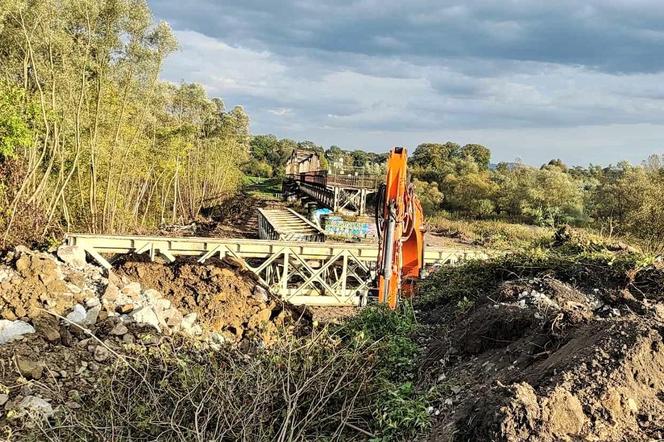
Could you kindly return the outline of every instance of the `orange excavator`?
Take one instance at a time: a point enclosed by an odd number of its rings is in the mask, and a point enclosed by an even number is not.
[[[390,309],[395,309],[400,296],[412,297],[414,289],[414,281],[420,278],[424,263],[424,235],[423,226],[424,220],[423,211],[419,200],[414,193],[414,189],[407,172],[407,150],[402,147],[396,147],[391,150],[387,163],[386,181],[378,189],[376,205],[376,223],[379,240],[379,252],[377,270],[379,303],[386,303]]]

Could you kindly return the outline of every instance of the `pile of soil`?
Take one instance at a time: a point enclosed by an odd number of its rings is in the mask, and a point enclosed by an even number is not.
[[[4,264],[0,266],[0,317],[11,321],[22,318],[34,319],[42,315],[45,309],[64,316],[75,304],[82,303],[87,299],[96,296],[96,292],[108,282],[102,277],[100,268],[89,266],[83,269],[75,269],[60,262],[52,255],[45,253],[34,253],[20,248],[4,257]]]
[[[210,261],[204,265],[195,262],[181,261],[168,265],[151,262],[135,257],[118,265],[114,272],[120,276],[135,281],[139,281],[143,287],[151,288],[159,291],[179,309],[197,313],[200,322],[204,324],[206,329],[220,334],[226,341],[237,343],[258,336],[265,346],[277,336],[280,330],[298,334],[306,331],[311,326],[311,315],[307,310],[285,303],[262,287],[257,281],[255,276],[232,261]]]
[[[664,279],[664,274],[656,264],[627,284],[646,279],[650,290],[642,290],[638,300],[624,287],[605,287],[582,291],[575,286],[549,276],[502,281],[467,311],[461,313],[458,306],[447,305],[436,317],[431,333],[435,336],[428,345],[427,360],[423,368],[426,389],[434,386],[440,395],[432,410],[434,426],[429,440],[559,441],[572,440],[632,441],[661,440],[664,436],[664,306],[658,302],[664,293],[656,289]]]

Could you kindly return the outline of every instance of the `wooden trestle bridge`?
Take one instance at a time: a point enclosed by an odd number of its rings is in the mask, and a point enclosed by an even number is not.
[[[378,249],[376,245],[356,243],[301,242],[274,240],[234,239],[199,237],[169,237],[68,234],[66,240],[67,244],[80,246],[103,267],[110,269],[112,260],[119,255],[134,253],[149,255],[152,260],[159,255],[171,263],[181,256],[197,257],[200,263],[216,258],[232,257],[242,262],[274,293],[294,304],[332,306],[365,305],[374,279]],[[487,258],[486,254],[481,251],[438,248],[426,248],[425,253],[426,266],[452,265],[464,260]]]

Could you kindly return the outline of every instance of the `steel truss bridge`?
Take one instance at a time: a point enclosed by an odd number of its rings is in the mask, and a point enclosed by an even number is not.
[[[111,270],[114,258],[126,254],[148,254],[152,260],[159,256],[172,263],[180,256],[196,257],[201,264],[210,259],[232,257],[241,262],[258,277],[263,284],[286,301],[296,304],[319,306],[356,306],[365,304],[374,279],[378,249],[376,245],[368,244],[278,241],[270,240],[235,239],[192,237],[168,237],[67,234],[66,244],[80,246],[103,267]],[[425,248],[425,265],[430,266],[453,265],[468,259],[484,259],[488,256],[481,251],[437,248]]]

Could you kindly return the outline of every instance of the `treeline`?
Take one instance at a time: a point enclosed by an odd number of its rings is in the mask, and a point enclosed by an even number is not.
[[[273,135],[255,135],[250,142],[250,160],[244,165],[244,170],[247,175],[263,177],[278,177],[283,176],[287,160],[295,149],[308,150],[318,153],[323,168],[328,170],[332,173],[347,173],[351,171],[362,171],[366,173],[380,173],[387,157],[387,153],[381,154],[359,150],[345,150],[335,145],[326,149],[310,141],[296,141],[289,139],[279,139]]]
[[[0,227],[5,241],[9,234],[33,238],[58,228],[95,232],[117,232],[139,230],[195,217],[203,205],[208,205],[234,191],[241,179],[240,167],[247,160],[249,139],[247,114],[239,107],[227,112],[221,100],[208,98],[200,84],[172,85],[159,80],[159,73],[165,58],[176,49],[176,41],[168,25],[154,22],[145,0],[0,0],[0,185]]]
[[[471,145],[462,146],[450,142],[442,144],[423,144],[417,147],[411,158],[411,169],[425,210],[430,214],[443,210],[464,216],[478,218],[503,218],[540,225],[553,226],[563,224],[592,227],[607,235],[631,236],[650,249],[661,252],[664,247],[664,156],[653,155],[638,166],[625,162],[610,166],[568,167],[559,160],[553,160],[538,168],[519,163],[502,163],[492,166],[490,162],[491,152],[485,146]]]

